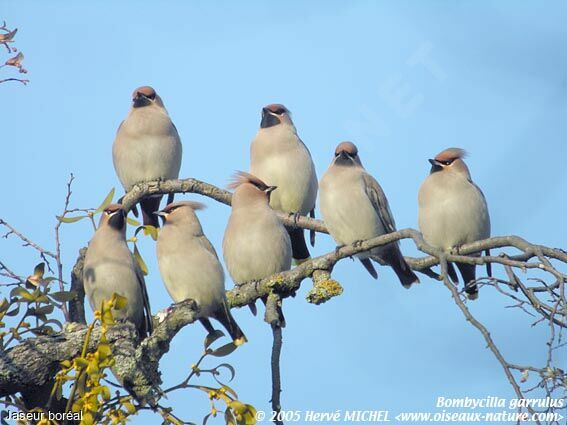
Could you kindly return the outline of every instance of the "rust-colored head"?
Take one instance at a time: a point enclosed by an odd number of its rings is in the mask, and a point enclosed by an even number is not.
[[[470,174],[468,168],[463,160],[463,158],[467,155],[465,150],[453,147],[444,150],[436,155],[434,159],[429,159],[429,162],[432,164],[431,173],[444,171],[445,172],[453,172],[466,175],[469,180],[470,178]]]
[[[292,124],[290,111],[282,104],[270,104],[265,106],[262,110],[261,128],[267,128],[275,126],[284,123]]]
[[[153,88],[149,86],[141,86],[134,90],[132,97],[133,107],[138,108],[156,104],[163,107],[161,99]]]
[[[233,176],[228,187],[234,190],[233,200],[232,204],[233,208],[240,203],[250,202],[254,199],[265,199],[269,204],[270,193],[278,187],[276,186],[269,186],[257,177],[249,173],[241,171],[237,171]]]
[[[360,159],[358,155],[358,150],[355,144],[349,141],[343,141],[336,146],[333,162],[337,165],[346,166],[358,165],[362,165]]]
[[[196,210],[201,210],[206,208],[205,204],[199,202],[193,201],[179,201],[168,204],[163,210],[155,212],[153,213],[161,217],[164,223],[173,222],[177,220],[182,220],[183,218],[187,218],[187,216],[193,217]]]
[[[126,219],[126,213],[120,204],[109,204],[103,211],[99,224],[99,228],[107,226],[120,231],[125,231]]]

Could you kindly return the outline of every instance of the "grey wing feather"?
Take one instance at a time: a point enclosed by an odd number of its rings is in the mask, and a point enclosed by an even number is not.
[[[214,247],[211,243],[206,236],[202,235],[203,236],[198,237],[198,239],[204,248],[211,253],[218,259],[218,256]]]
[[[148,294],[143,273],[136,259],[133,256],[138,283],[140,286],[144,307],[145,314],[144,315],[145,326],[147,334],[150,335],[153,330],[152,317],[150,303]]]
[[[382,189],[376,180],[372,176],[367,173],[363,173],[363,178],[365,185],[365,189],[366,193],[378,215],[384,227],[388,233],[396,232],[396,228],[392,213],[391,213],[387,199]]]

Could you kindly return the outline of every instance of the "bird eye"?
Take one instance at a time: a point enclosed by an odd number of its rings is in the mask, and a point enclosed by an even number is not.
[[[156,94],[155,93],[152,93],[146,97],[152,100],[154,100],[156,96]]]
[[[277,115],[282,115],[285,111],[285,109],[281,108],[279,108],[275,111],[273,112]]]

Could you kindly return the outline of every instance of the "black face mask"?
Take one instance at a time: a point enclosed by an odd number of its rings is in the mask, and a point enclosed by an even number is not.
[[[118,230],[122,229],[124,227],[125,223],[125,216],[123,212],[119,211],[113,215],[109,218],[108,224],[112,227]]]
[[[264,110],[262,113],[261,128],[268,128],[277,125],[281,123],[281,121],[279,117],[268,112]]]

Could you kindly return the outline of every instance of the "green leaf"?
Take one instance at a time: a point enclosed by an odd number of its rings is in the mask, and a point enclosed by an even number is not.
[[[137,235],[142,229],[144,234],[145,235],[150,235],[154,241],[157,240],[158,232],[157,228],[153,226],[149,225],[142,225],[144,226],[139,226],[136,230],[134,236],[138,236]]]
[[[238,398],[238,396],[236,392],[230,387],[227,385],[223,384],[222,387],[236,399]]]
[[[204,342],[204,348],[207,349],[214,342],[225,335],[221,330],[216,330],[213,332],[208,334],[205,339]]]
[[[19,313],[21,304],[19,303],[21,302],[17,302],[16,307],[10,311],[6,312],[6,315],[9,316],[15,316]]]
[[[140,226],[140,222],[132,218],[128,217],[127,219],[127,223],[132,226]]]
[[[236,425],[236,420],[232,412],[228,406],[224,413],[226,425]]]
[[[248,404],[245,404],[237,400],[232,401],[234,402],[229,403],[229,406],[233,411],[236,415],[240,415],[241,419],[238,422],[239,425],[252,425],[256,424],[256,409],[252,406]]]
[[[55,331],[51,326],[46,325],[42,325],[38,327],[30,330],[33,334],[34,334],[38,336],[47,335],[52,335],[56,332]]]
[[[101,204],[94,212],[94,214],[100,213],[101,212],[109,206],[112,201],[113,198],[115,193],[115,188],[112,188]]]
[[[72,223],[77,222],[85,218],[87,218],[87,216],[78,216],[72,217],[56,216],[57,220],[58,220],[63,223]]]
[[[45,270],[45,264],[46,263],[42,262],[35,266],[34,270],[33,275],[41,279],[43,277]]]
[[[130,402],[125,402],[122,404],[124,408],[125,407],[128,412],[128,413],[132,414],[136,413],[137,410],[135,406]]]
[[[55,300],[59,302],[68,302],[76,298],[77,295],[75,291],[57,291],[59,292],[50,293],[49,296]]]
[[[0,313],[6,312],[10,305],[10,304],[7,299],[3,298],[1,302],[0,300]]]
[[[134,256],[143,274],[146,275],[148,274],[148,268],[141,255],[138,249],[136,243],[134,246]]]
[[[55,319],[49,319],[44,322],[44,325],[51,324],[53,324],[59,327],[60,330],[64,329],[63,328],[63,324],[59,321]]]
[[[210,354],[216,357],[221,357],[226,356],[233,352],[237,347],[233,342],[231,342],[222,346],[217,349],[210,352]]]
[[[117,310],[122,310],[127,306],[128,302],[127,298],[119,294],[115,293],[113,295],[114,305],[114,309]]]
[[[10,292],[10,296],[13,297],[19,297],[24,300],[28,301],[28,302],[36,300],[36,296],[31,293],[24,288],[22,287],[16,287]]]
[[[36,308],[35,311],[34,315],[50,314],[52,313],[54,309],[54,305],[52,304],[50,304],[48,305]]]
[[[213,375],[215,379],[219,384],[224,385],[217,377],[217,374],[220,374],[219,369],[224,368],[228,369],[230,372],[231,376],[228,382],[232,381],[234,379],[235,375],[235,371],[234,367],[229,364],[225,363],[218,365],[214,370],[216,373]]]

